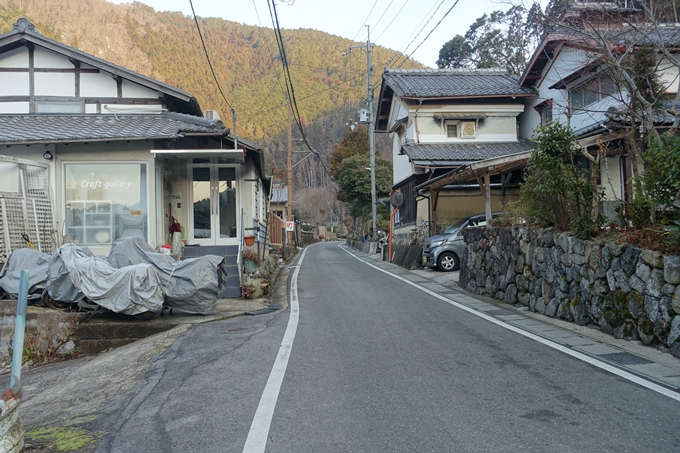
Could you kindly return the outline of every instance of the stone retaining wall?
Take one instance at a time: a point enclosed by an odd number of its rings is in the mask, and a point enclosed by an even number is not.
[[[468,291],[502,300],[511,304],[520,304],[535,312],[582,325],[591,325],[618,338],[639,340],[646,344],[668,347],[674,356],[680,356],[680,256],[664,256],[657,252],[609,243],[586,241],[547,229],[507,228],[480,228],[467,228],[463,232],[467,247],[462,257],[459,284]]]

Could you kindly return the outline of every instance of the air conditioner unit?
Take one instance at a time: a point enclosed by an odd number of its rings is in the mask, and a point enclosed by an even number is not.
[[[216,110],[205,110],[204,112],[204,116],[206,119],[213,120],[220,120],[220,117]]]
[[[463,121],[465,122],[461,122],[461,137],[464,138],[474,138],[476,134],[476,127],[475,122],[471,121]]]

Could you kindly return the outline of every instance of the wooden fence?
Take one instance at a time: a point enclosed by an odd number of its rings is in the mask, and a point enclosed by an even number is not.
[[[275,246],[283,246],[283,230],[285,227],[285,221],[274,213],[269,211],[268,230],[268,241],[270,245]]]

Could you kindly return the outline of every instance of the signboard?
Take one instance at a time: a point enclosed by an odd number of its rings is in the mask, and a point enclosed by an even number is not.
[[[286,221],[286,231],[294,231],[294,221]]]

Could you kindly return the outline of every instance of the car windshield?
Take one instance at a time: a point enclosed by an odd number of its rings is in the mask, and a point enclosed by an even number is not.
[[[446,229],[443,233],[444,234],[451,234],[456,233],[467,220],[468,219],[464,218],[457,221]]]

